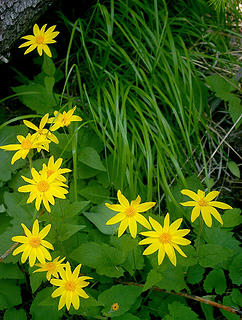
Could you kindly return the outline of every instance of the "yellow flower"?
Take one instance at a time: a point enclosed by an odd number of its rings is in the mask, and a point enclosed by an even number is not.
[[[113,311],[117,311],[119,308],[119,304],[118,303],[114,303],[111,308],[112,308]]]
[[[25,47],[29,46],[29,48],[23,53],[26,54],[32,51],[36,48],[37,48],[38,53],[41,57],[43,50],[49,57],[53,57],[52,56],[51,52],[48,46],[48,44],[55,43],[56,41],[57,40],[52,40],[60,33],[55,31],[54,30],[56,26],[56,25],[52,26],[45,31],[47,24],[43,25],[41,29],[40,30],[37,24],[35,24],[33,28],[33,35],[28,35],[21,38],[27,40],[28,40],[19,46],[19,48]]]
[[[49,141],[44,137],[38,138],[35,132],[32,136],[29,132],[26,137],[21,136],[23,135],[18,135],[17,138],[20,144],[13,144],[2,146],[0,146],[0,149],[11,151],[15,151],[18,150],[14,155],[11,160],[11,164],[14,164],[19,158],[25,159],[31,149],[37,148],[37,150],[39,150],[43,149],[47,151],[48,151],[48,147],[47,149],[46,146],[51,141]]]
[[[40,267],[40,269],[35,270],[34,273],[37,272],[46,272],[46,277],[50,282],[51,276],[58,278],[58,274],[60,273],[60,269],[61,271],[65,266],[66,265],[61,263],[64,261],[65,257],[58,261],[59,257],[58,255],[58,257],[53,260],[54,261],[37,264],[35,265],[38,267]]]
[[[75,309],[78,310],[80,305],[79,296],[83,298],[87,298],[89,297],[86,293],[82,288],[86,287],[90,283],[85,281],[85,280],[93,278],[87,276],[83,276],[79,277],[80,270],[81,264],[76,267],[72,274],[71,268],[69,263],[67,261],[65,269],[60,270],[60,279],[51,279],[50,282],[52,284],[59,287],[50,295],[54,298],[60,296],[61,296],[59,301],[58,310],[62,309],[65,304],[69,311],[71,303]]]
[[[147,238],[140,241],[139,245],[151,244],[144,250],[143,255],[148,255],[153,253],[158,250],[158,264],[161,264],[166,254],[173,265],[176,266],[176,257],[174,249],[176,249],[182,256],[186,257],[186,254],[182,251],[178,245],[189,245],[192,241],[182,238],[191,231],[188,229],[184,229],[178,230],[181,224],[183,219],[179,218],[170,225],[169,218],[169,213],[166,214],[164,221],[164,225],[163,227],[155,220],[151,217],[149,217],[149,220],[154,230],[154,231],[141,232],[141,234],[147,237]]]
[[[191,216],[191,222],[194,222],[200,214],[201,213],[203,219],[208,227],[212,227],[212,220],[211,215],[222,224],[223,224],[222,218],[221,217],[219,213],[215,208],[216,207],[222,209],[232,209],[232,207],[231,206],[221,202],[215,201],[211,201],[216,197],[217,197],[219,193],[218,191],[214,191],[210,192],[205,196],[205,192],[200,190],[199,189],[196,195],[196,193],[192,191],[187,189],[182,189],[181,193],[188,196],[195,201],[189,201],[181,203],[181,205],[186,206],[194,206]]]
[[[23,120],[24,124],[28,127],[36,131],[36,137],[38,138],[42,138],[47,139],[57,144],[59,143],[58,139],[57,138],[54,134],[49,131],[49,129],[44,128],[48,120],[49,116],[48,112],[46,115],[44,115],[40,122],[39,128],[31,122],[27,120]],[[49,144],[44,145],[49,152]],[[41,150],[37,149],[38,152]]]
[[[137,196],[136,200],[131,201],[131,205],[129,202],[119,189],[117,195],[120,204],[114,204],[104,203],[108,208],[119,213],[117,214],[106,222],[107,225],[117,224],[115,223],[121,222],[118,231],[118,238],[124,233],[128,226],[132,237],[135,238],[137,234],[137,222],[144,226],[146,228],[150,230],[151,228],[149,223],[145,217],[138,213],[147,211],[155,205],[155,202],[147,202],[140,204],[141,200],[140,195]]]
[[[33,179],[29,179],[23,176],[22,177],[25,181],[29,183],[29,185],[25,185],[18,188],[18,192],[30,192],[29,198],[27,199],[27,203],[32,203],[36,198],[35,206],[38,211],[40,209],[40,205],[42,201],[47,211],[50,212],[49,201],[53,206],[55,203],[54,197],[65,199],[65,195],[69,192],[62,187],[69,187],[57,179],[56,181],[56,177],[54,174],[48,177],[46,172],[40,174],[32,167],[31,172]]]
[[[43,240],[50,230],[52,224],[49,224],[40,231],[39,230],[39,224],[37,218],[33,225],[32,232],[22,223],[21,225],[23,228],[26,236],[16,236],[12,237],[12,241],[19,242],[23,244],[14,250],[12,254],[16,255],[22,252],[21,261],[23,264],[29,257],[29,264],[31,268],[34,265],[37,258],[43,265],[45,262],[45,260],[52,260],[51,256],[49,252],[46,248],[53,250],[55,249],[52,244],[45,240]]]
[[[76,107],[73,108],[67,112],[64,111],[63,114],[57,111],[54,111],[54,117],[49,118],[48,123],[52,123],[53,124],[50,128],[51,131],[55,131],[59,129],[61,127],[69,126],[71,122],[76,121],[82,121],[82,118],[76,115],[73,115],[73,114],[76,109]]]
[[[47,175],[47,177],[49,177],[54,174],[57,180],[64,182],[66,181],[66,179],[62,174],[69,172],[71,172],[71,170],[67,168],[60,168],[61,165],[63,160],[62,158],[57,159],[55,163],[54,161],[54,157],[52,156],[51,156],[48,162],[48,163],[47,167],[46,164],[43,164],[42,171],[41,169],[40,174],[42,174],[46,173]]]

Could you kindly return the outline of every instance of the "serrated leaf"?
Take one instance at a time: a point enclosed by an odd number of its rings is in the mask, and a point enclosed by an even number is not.
[[[96,182],[92,183],[90,182],[88,186],[79,190],[78,189],[78,193],[87,199],[96,204],[99,204],[103,202],[104,200],[109,198],[109,191],[108,189],[104,189],[102,185],[101,185]]]
[[[233,208],[235,209],[226,210],[223,215],[222,217],[223,221],[224,222],[223,227],[229,228],[237,226],[241,224],[242,222],[241,210],[237,208]]]
[[[215,289],[215,292],[218,294],[222,294],[225,292],[226,288],[226,281],[224,273],[222,269],[216,270],[214,269],[209,273],[204,281],[204,282],[203,286],[207,293],[212,293],[212,290]]]
[[[240,255],[235,256],[232,261],[229,267],[229,276],[234,284],[241,285],[242,281],[242,254],[238,254]]]
[[[106,171],[106,169],[103,164],[98,153],[97,152],[94,148],[90,147],[86,146],[88,147],[83,147],[79,149],[78,160],[88,166],[94,169],[96,169],[102,171]]]
[[[187,282],[191,284],[197,284],[203,279],[203,275],[205,271],[205,269],[198,264],[194,266],[189,268],[187,274]]]
[[[232,119],[233,123],[237,123],[236,122],[239,118],[240,116],[240,119],[236,125],[235,128],[238,129],[242,122],[242,120],[241,116],[242,112],[241,101],[237,96],[233,94],[232,96],[232,93],[229,97],[229,112]]]
[[[211,75],[207,77],[206,76],[206,81],[212,91],[215,92],[216,96],[221,99],[225,101],[227,101],[229,93],[234,90],[236,88],[231,80],[227,80],[222,77],[218,75]]]
[[[240,170],[237,164],[233,161],[229,161],[228,163],[228,167],[232,174],[239,178],[240,178]]]
[[[160,271],[162,278],[162,280],[156,285],[162,289],[163,289],[170,291],[172,290],[176,291],[180,291],[185,288],[186,288],[186,284],[184,280],[184,269],[178,266],[174,267],[169,265],[168,269],[163,271]]]
[[[199,264],[203,267],[214,267],[225,260],[233,255],[233,250],[226,248],[226,249],[223,247],[219,245],[213,244],[205,244],[200,246],[199,253]]]
[[[162,276],[161,273],[157,272],[156,270],[152,269],[148,274],[146,280],[143,290],[144,291],[145,291],[158,283],[162,280]]]
[[[193,320],[197,320],[199,319],[197,315],[187,306],[185,306],[185,305],[175,301],[175,302],[172,303],[168,305],[169,313],[170,313],[169,315],[164,317],[163,319],[166,320],[171,319],[182,320],[186,319]]]
[[[121,285],[116,285],[104,291],[98,296],[98,303],[104,306],[102,312],[104,315],[112,318],[113,317],[121,316],[121,315],[126,313],[131,307],[135,302],[138,297],[141,293],[142,292],[142,288],[137,287],[133,286],[126,286],[119,284]],[[112,311],[112,306],[114,303],[118,303],[119,307],[120,308],[116,311]]]

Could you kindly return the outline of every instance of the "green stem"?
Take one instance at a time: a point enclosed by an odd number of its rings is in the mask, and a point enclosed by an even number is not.
[[[200,241],[201,235],[203,228],[203,224],[204,226],[203,220],[200,214],[200,226],[197,237],[196,242],[197,255],[198,255],[200,246]]]

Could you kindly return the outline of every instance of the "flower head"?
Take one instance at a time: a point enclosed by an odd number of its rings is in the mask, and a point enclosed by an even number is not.
[[[71,303],[75,309],[78,310],[80,305],[79,296],[83,298],[87,298],[89,297],[86,293],[82,288],[86,287],[90,283],[85,281],[92,278],[87,276],[83,276],[79,277],[80,270],[81,264],[76,267],[72,274],[71,268],[69,262],[67,262],[65,269],[60,270],[60,279],[51,279],[50,282],[52,284],[59,287],[50,295],[54,298],[60,296],[59,304],[58,306],[58,310],[62,309],[65,304],[69,311]]]
[[[35,270],[34,273],[37,272],[46,272],[46,277],[50,282],[51,276],[58,278],[58,274],[59,274],[61,269],[62,271],[65,266],[66,265],[61,263],[65,260],[65,257],[60,260],[59,261],[59,256],[50,262],[41,263],[39,264],[34,264],[38,267],[40,267],[40,269]]]
[[[216,207],[222,209],[232,209],[232,207],[231,206],[221,202],[217,201],[211,201],[214,199],[218,196],[219,192],[218,191],[214,191],[210,192],[205,196],[205,192],[200,190],[199,189],[196,195],[196,193],[192,191],[187,189],[182,189],[181,193],[190,197],[193,201],[189,201],[181,203],[181,205],[186,206],[194,206],[191,216],[191,222],[194,222],[200,214],[201,213],[203,219],[208,227],[212,227],[212,220],[211,215],[213,215],[216,220],[223,224],[222,218],[221,217],[219,213],[215,208]]]
[[[40,263],[44,264],[46,259],[47,260],[51,261],[52,259],[48,249],[54,250],[53,245],[47,241],[43,240],[50,230],[52,224],[49,224],[40,231],[39,230],[39,224],[37,218],[33,225],[32,232],[22,223],[21,225],[23,228],[26,236],[16,236],[12,237],[12,241],[23,243],[14,250],[12,254],[16,255],[22,252],[21,261],[23,264],[29,257],[29,264],[31,268],[35,264],[36,258]]]
[[[56,136],[48,129],[44,128],[48,120],[49,116],[48,112],[47,114],[44,115],[40,122],[39,128],[34,124],[31,122],[27,120],[23,120],[24,124],[28,127],[36,131],[36,136],[37,140],[38,138],[40,139],[42,138],[47,139],[54,142],[54,143],[58,144],[59,142]],[[49,144],[46,144],[45,146],[48,150],[49,148]],[[39,149],[36,150],[39,152]]]
[[[40,174],[42,174],[46,173],[48,178],[49,177],[52,175],[55,175],[57,181],[58,180],[64,182],[66,181],[66,179],[62,174],[69,172],[71,172],[71,170],[67,168],[60,168],[61,165],[63,160],[62,158],[57,159],[55,163],[54,158],[52,155],[49,159],[48,164],[43,164],[42,171],[41,169]]]
[[[119,308],[119,304],[118,303],[114,303],[111,308],[112,308],[112,311],[118,311]]]
[[[27,199],[27,203],[32,203],[36,198],[35,206],[38,211],[40,209],[40,205],[42,201],[47,211],[50,212],[49,201],[53,206],[55,203],[54,197],[65,199],[65,195],[69,192],[62,187],[69,187],[59,180],[56,179],[56,175],[52,175],[48,177],[46,172],[39,173],[32,167],[31,172],[33,179],[30,179],[23,176],[21,177],[30,184],[25,185],[18,188],[18,192],[30,192],[29,198]]]
[[[33,28],[33,35],[31,35],[23,36],[22,39],[28,40],[19,46],[19,48],[25,47],[29,46],[29,48],[23,53],[26,54],[32,51],[36,48],[37,48],[38,53],[41,57],[43,50],[49,57],[53,57],[52,56],[51,52],[48,46],[48,44],[55,43],[56,41],[57,40],[52,40],[60,33],[55,31],[54,30],[56,26],[56,25],[52,26],[45,31],[47,24],[44,24],[41,29],[39,28],[37,24],[35,24]]]
[[[57,112],[59,111],[54,111],[54,117],[49,118],[48,123],[52,123],[53,124],[50,128],[51,131],[55,131],[61,127],[69,126],[71,122],[76,121],[82,121],[82,118],[76,115],[73,115],[73,114],[76,109],[76,107],[73,108],[67,112],[65,110],[63,113]]]
[[[135,238],[137,234],[137,222],[144,226],[146,229],[151,229],[150,225],[146,218],[139,213],[147,211],[155,205],[155,202],[147,202],[140,204],[141,200],[140,196],[137,196],[136,200],[131,201],[131,203],[127,200],[125,196],[118,189],[117,196],[120,204],[114,204],[104,203],[108,208],[119,213],[117,214],[106,222],[107,225],[117,224],[115,223],[121,222],[118,231],[118,238],[124,233],[128,226],[132,237]]]
[[[163,227],[155,220],[151,217],[149,217],[149,220],[154,230],[154,231],[141,232],[141,235],[148,237],[140,241],[139,245],[149,244],[149,246],[144,250],[143,255],[148,255],[153,253],[158,250],[158,264],[161,264],[166,254],[173,265],[176,266],[176,257],[174,249],[176,249],[182,256],[186,257],[186,254],[182,251],[178,245],[189,245],[192,241],[182,238],[191,231],[188,229],[184,229],[178,230],[181,224],[183,219],[179,218],[170,225],[169,216],[168,212],[164,220],[164,225]]]
[[[18,135],[17,138],[20,144],[9,144],[11,145],[0,146],[0,149],[11,151],[17,151],[14,155],[11,160],[11,164],[14,164],[19,158],[25,159],[31,149],[37,148],[38,152],[42,149],[48,151],[47,145],[51,142],[44,137],[39,138],[36,133],[32,135],[29,132],[26,137],[21,136],[23,135]]]

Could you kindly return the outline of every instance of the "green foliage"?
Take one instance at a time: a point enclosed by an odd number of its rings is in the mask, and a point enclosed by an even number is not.
[[[173,302],[173,303],[168,305],[169,312],[170,313],[163,318],[165,320],[173,320],[178,319],[176,320],[189,319],[195,320],[199,319],[195,313],[188,307],[178,302]]]
[[[208,274],[204,282],[204,289],[205,289],[207,293],[212,293],[213,288],[214,289],[216,293],[221,295],[222,294],[225,292],[226,288],[226,281],[225,276],[223,270],[219,269],[219,270],[214,269]]]

